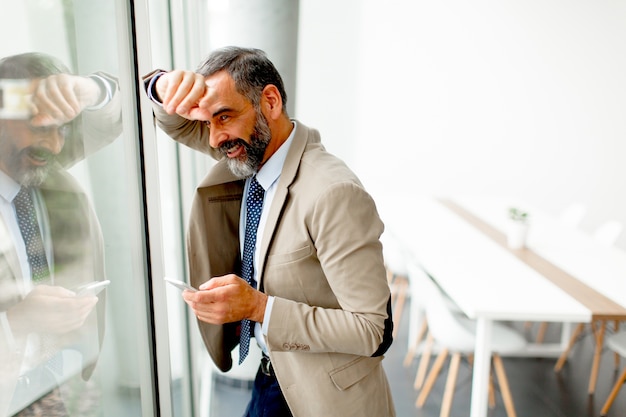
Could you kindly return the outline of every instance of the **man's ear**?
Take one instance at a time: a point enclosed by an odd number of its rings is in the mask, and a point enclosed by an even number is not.
[[[273,84],[268,84],[262,91],[261,101],[261,105],[262,109],[266,111],[271,118],[275,120],[283,113],[283,103],[282,98],[277,88]]]

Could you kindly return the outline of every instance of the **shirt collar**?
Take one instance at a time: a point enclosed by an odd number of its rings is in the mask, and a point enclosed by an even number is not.
[[[0,197],[4,198],[7,202],[11,203],[21,188],[19,184],[5,173],[0,170]]]
[[[279,178],[291,144],[295,135],[296,127],[296,122],[292,120],[293,128],[288,138],[263,166],[256,175],[257,180],[262,187],[267,191]]]

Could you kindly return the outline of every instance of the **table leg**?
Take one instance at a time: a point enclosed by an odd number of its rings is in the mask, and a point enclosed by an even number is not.
[[[477,323],[473,373],[471,401],[471,417],[486,417],[488,408],[488,400],[491,354],[491,345],[490,343],[493,324],[492,320],[485,318],[478,318]]]
[[[595,348],[593,361],[589,384],[588,392],[591,396],[594,394],[597,380],[600,362],[603,346],[604,335],[606,327],[606,320],[599,320],[600,328],[596,330],[596,322],[592,322],[592,327],[595,340]]]

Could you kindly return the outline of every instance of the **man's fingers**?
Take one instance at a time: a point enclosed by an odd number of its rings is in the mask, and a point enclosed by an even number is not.
[[[236,282],[236,275],[232,274],[221,276],[219,277],[215,277],[207,281],[199,286],[199,290],[210,290],[218,287],[232,284]]]
[[[176,113],[182,116],[187,116],[191,110],[198,107],[198,102],[205,94],[207,88],[203,76],[190,71],[184,71],[176,70],[163,75],[157,80],[157,92],[163,103],[164,108],[168,114],[172,114]]]
[[[34,93],[32,99],[33,103],[36,108],[35,113],[41,117],[38,120],[41,125],[52,124],[61,124],[73,119],[79,114],[82,109],[75,91],[75,79],[65,74],[59,74],[40,80]]]

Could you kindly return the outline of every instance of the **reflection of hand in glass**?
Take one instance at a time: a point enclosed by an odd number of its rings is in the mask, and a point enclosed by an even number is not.
[[[103,99],[101,89],[97,82],[93,78],[62,74],[57,74],[33,81],[32,106],[33,116],[30,123],[37,126],[61,125],[74,119],[87,107],[96,105]]]
[[[57,286],[37,285],[22,301],[7,311],[7,315],[14,331],[26,334],[33,332],[63,335],[81,327],[90,313],[98,302],[98,296],[87,296],[77,297],[73,291]]]

